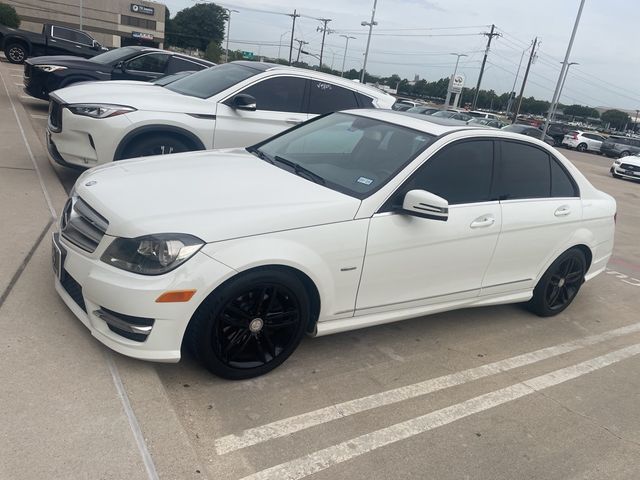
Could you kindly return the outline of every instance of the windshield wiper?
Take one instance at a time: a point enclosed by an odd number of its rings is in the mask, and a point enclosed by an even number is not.
[[[275,164],[272,158],[271,158],[266,154],[259,149],[259,148],[252,146],[246,148],[247,151],[255,155],[259,158],[268,162],[268,163]]]
[[[284,164],[292,168],[297,175],[307,179],[321,185],[325,185],[325,179],[319,175],[296,163],[284,158],[279,156],[275,156],[274,159],[279,162]]]

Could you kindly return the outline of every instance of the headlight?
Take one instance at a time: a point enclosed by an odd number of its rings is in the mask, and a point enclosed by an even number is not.
[[[73,114],[97,118],[104,118],[111,117],[135,111],[137,110],[135,108],[126,106],[107,104],[72,104],[67,107]]]
[[[621,161],[619,159],[615,159],[617,160],[614,160],[614,164],[616,165],[620,165],[621,163]]]
[[[205,243],[201,240],[191,235],[181,234],[155,234],[132,239],[118,238],[112,242],[101,257],[102,261],[117,268],[144,275],[159,275],[173,270],[193,256]]]
[[[54,65],[34,65],[34,67],[49,73],[61,70],[64,70],[68,68],[64,66]]]

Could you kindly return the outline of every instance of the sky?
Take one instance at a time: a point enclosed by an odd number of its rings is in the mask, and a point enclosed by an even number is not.
[[[475,86],[483,57],[491,24],[495,24],[500,36],[493,39],[481,87],[494,90],[499,94],[512,90],[519,62],[523,58],[516,85],[516,92],[520,89],[532,41],[536,36],[540,42],[524,95],[551,101],[581,0],[378,0],[368,61],[367,72],[374,75],[388,76],[394,73],[411,80],[416,76],[432,81],[452,75],[457,58],[450,53],[461,53],[458,72],[465,76],[465,86]],[[319,55],[322,37],[320,18],[331,18],[328,28],[336,31],[326,35],[323,63],[340,70],[345,52],[345,35],[351,36],[345,60],[345,70],[362,67],[369,28],[361,26],[362,21],[370,21],[374,0],[228,0],[215,3],[239,11],[232,14],[229,48],[288,59],[292,20],[287,14],[296,9],[302,16],[296,20],[295,38],[308,42],[303,49]],[[633,0],[586,0],[569,61],[580,63],[570,67],[561,100],[565,104],[577,103],[594,107],[611,107],[631,110],[640,109],[640,50],[635,43],[640,15],[640,2]],[[173,17],[179,10],[196,4],[195,0],[160,0],[168,6]],[[310,64],[319,63],[315,57],[302,54],[300,58]],[[298,51],[294,44],[294,59]]]

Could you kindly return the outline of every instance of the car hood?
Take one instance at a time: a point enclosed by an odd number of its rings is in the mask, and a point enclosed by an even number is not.
[[[163,87],[143,82],[131,82],[107,81],[100,84],[100,88],[96,90],[94,82],[90,82],[72,85],[55,91],[55,96],[66,104],[89,103],[100,103],[130,106],[140,110],[159,112],[175,112],[214,115],[216,107],[215,103],[204,99],[180,94]],[[156,88],[149,88],[150,84]]]
[[[632,156],[626,156],[619,159],[618,160],[622,163],[628,164],[640,167],[640,156],[636,156],[634,155]]]
[[[360,205],[360,200],[319,185],[257,158],[243,149],[229,149],[216,151],[194,152],[121,161],[85,172],[76,182],[75,195],[79,196],[109,222],[107,235],[130,238],[157,233],[184,233],[194,235],[208,243],[235,238],[338,222],[353,219]]]
[[[33,65],[58,65],[76,69],[100,70],[107,72],[111,72],[112,68],[110,65],[105,65],[85,59],[85,58],[74,56],[41,56],[27,59],[25,62]]]

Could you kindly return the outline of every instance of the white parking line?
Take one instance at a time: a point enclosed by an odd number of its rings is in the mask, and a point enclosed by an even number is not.
[[[628,326],[542,349],[440,377],[359,398],[280,420],[264,425],[245,430],[239,434],[232,434],[215,440],[215,447],[218,454],[224,454],[297,432],[315,426],[379,407],[392,404],[441,390],[545,360],[618,337],[640,331],[640,322]]]
[[[32,118],[48,120],[48,116],[46,115],[34,114],[30,114],[30,115]]]
[[[19,78],[23,78],[23,75],[15,74],[10,74],[10,76]]]
[[[24,87],[24,84],[22,83],[14,83],[14,85],[20,87]]]
[[[265,480],[269,479],[288,480],[295,480],[303,478],[390,444],[418,435],[467,417],[579,377],[640,354],[640,343],[629,347],[533,378],[468,400],[355,438],[296,459],[255,473],[241,480]]]

